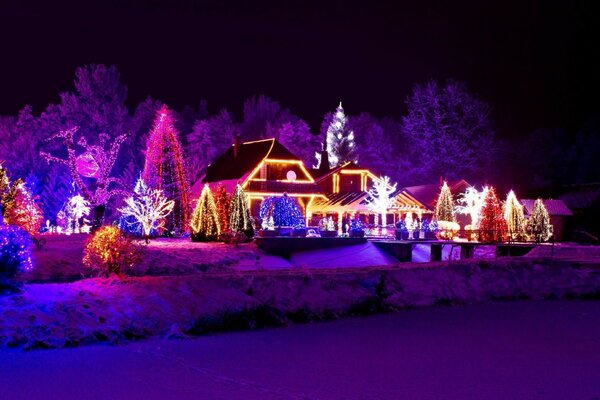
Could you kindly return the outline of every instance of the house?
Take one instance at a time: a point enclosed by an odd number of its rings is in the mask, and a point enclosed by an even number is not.
[[[434,184],[430,184],[405,187],[404,191],[425,206],[426,210],[424,214],[430,217],[434,214],[435,208],[440,193],[441,183],[436,183]],[[467,190],[472,185],[463,179],[459,180],[447,182],[447,183],[453,196],[454,201],[456,201],[459,195]],[[463,227],[471,223],[469,215],[457,214],[457,222]]]
[[[573,215],[572,212],[561,199],[542,199],[542,201],[547,210],[550,217],[550,221],[553,226],[553,235],[555,240],[560,241],[564,239],[565,231],[565,223],[567,218]],[[534,206],[536,199],[522,199],[521,202],[524,208],[524,212],[527,219],[530,217],[533,211]]]
[[[312,225],[316,225],[320,219],[326,216],[333,218],[340,233],[343,229],[344,221],[359,219],[365,224],[375,226],[380,225],[380,215],[368,207],[369,190],[381,179],[369,170],[349,162],[331,169],[327,168],[312,169],[312,173],[316,182],[327,197],[315,199],[310,208],[309,220]],[[394,206],[388,209],[387,224],[393,224],[405,217],[408,212],[416,213],[419,219],[428,208],[404,190],[396,190],[392,195],[395,199]],[[322,159],[326,159],[326,155],[322,153]]]
[[[275,139],[267,139],[241,143],[237,138],[234,144],[211,164],[207,168],[206,175],[192,186],[192,199],[198,199],[205,182],[214,190],[219,184],[223,185],[228,193],[233,193],[236,184],[240,184],[248,197],[251,216],[258,217],[261,203],[265,199],[272,196],[279,196],[285,193],[296,199],[306,215],[307,209],[315,199],[325,198],[324,194],[311,175],[304,166],[302,161],[288,150]]]
[[[594,236],[597,242],[600,237],[600,224],[597,223],[600,221],[600,183],[592,183],[590,184],[583,184],[571,185],[564,187],[563,194],[559,197],[569,208],[573,213],[572,222],[571,226],[574,231],[585,232]],[[584,239],[581,235],[576,235],[575,239],[579,240]]]

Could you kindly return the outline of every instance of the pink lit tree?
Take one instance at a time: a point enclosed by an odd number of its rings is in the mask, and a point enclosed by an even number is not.
[[[174,125],[174,119],[171,111],[164,105],[157,113],[152,130],[150,132],[147,143],[146,158],[142,176],[149,188],[162,191],[165,196],[174,201],[173,212],[168,216],[165,227],[168,231],[180,233],[188,230],[189,214],[189,182],[181,144],[178,139],[179,134]]]

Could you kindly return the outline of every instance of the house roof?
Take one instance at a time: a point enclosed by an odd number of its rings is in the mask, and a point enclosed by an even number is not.
[[[574,185],[566,187],[566,192],[559,198],[563,200],[568,207],[575,210],[582,210],[590,208],[595,204],[597,204],[600,200],[600,183],[593,184],[586,184]]]
[[[440,184],[436,183],[435,184],[419,185],[415,186],[405,187],[404,191],[408,192],[411,196],[428,207],[432,210],[434,209],[440,192]],[[467,181],[460,179],[462,180],[447,182],[451,192],[455,196],[459,193],[464,192],[467,188],[471,186]]]
[[[266,139],[263,140],[241,143],[238,150],[237,156],[235,156],[233,145],[224,153],[208,166],[207,171],[202,182],[209,183],[230,180],[239,180],[249,173],[265,158],[276,159],[287,159],[300,160],[275,139]]]
[[[542,199],[542,200],[550,216],[570,216],[574,214],[571,211],[562,200],[556,199]],[[527,215],[531,215],[536,199],[522,199],[521,202],[525,208],[525,212]]]

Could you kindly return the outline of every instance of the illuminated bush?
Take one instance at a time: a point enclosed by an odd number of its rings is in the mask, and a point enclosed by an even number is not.
[[[33,267],[31,251],[32,243],[31,237],[22,228],[15,226],[8,226],[0,224],[0,289],[4,286],[10,286],[9,281],[15,276],[17,272],[29,270]]]
[[[87,267],[97,271],[100,276],[109,276],[112,272],[119,275],[128,273],[137,262],[141,261],[142,255],[142,247],[131,238],[127,237],[116,226],[104,226],[98,230],[86,243],[84,250],[83,264]]]

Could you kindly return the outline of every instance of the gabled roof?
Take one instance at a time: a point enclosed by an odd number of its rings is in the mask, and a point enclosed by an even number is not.
[[[572,185],[565,187],[565,193],[559,197],[564,201],[567,206],[575,210],[585,210],[600,202],[600,183],[593,183],[591,184],[584,184]]]
[[[421,185],[406,187],[405,186],[404,191],[408,192],[411,196],[428,207],[432,210],[434,209],[440,192],[441,185],[437,183],[433,184]],[[462,180],[448,182],[448,186],[455,197],[458,193],[464,192],[467,188],[471,186],[466,180],[460,179]]]
[[[574,214],[571,211],[565,204],[562,200],[556,199],[541,199],[548,212],[552,216],[570,216]],[[524,206],[526,215],[531,215],[536,199],[522,199],[521,202]]]
[[[234,145],[208,166],[207,171],[202,182],[206,183],[230,180],[240,180],[252,171],[264,158],[279,159],[287,159],[300,160],[275,139],[266,139],[263,140],[241,143],[236,157],[234,153]]]

